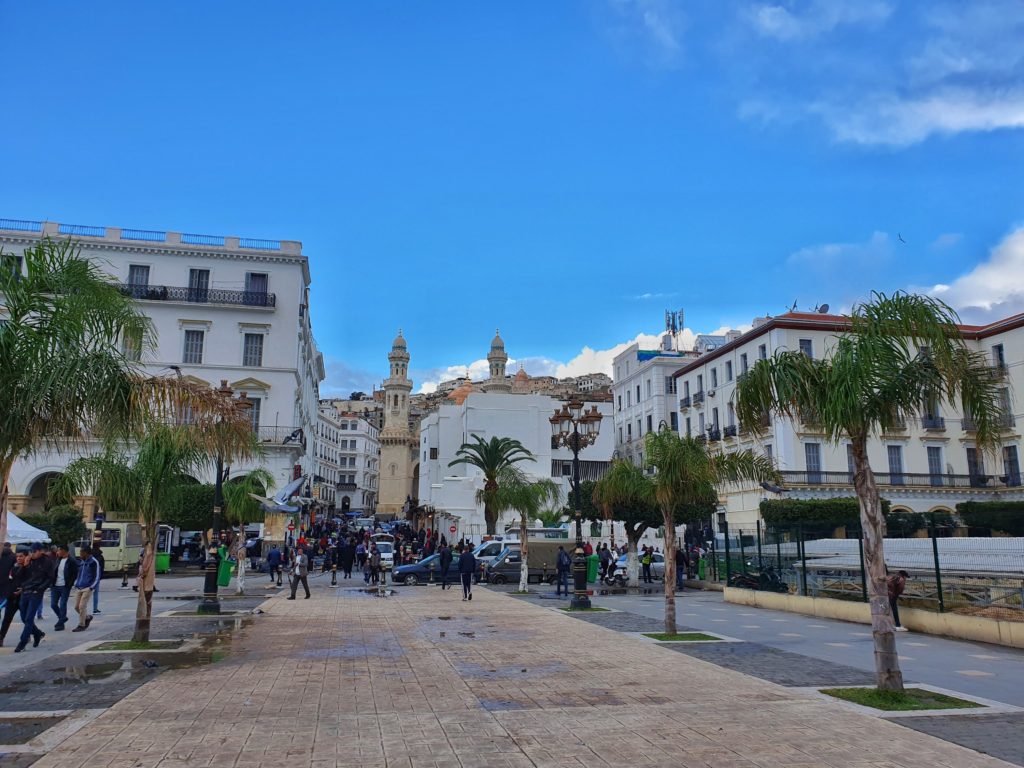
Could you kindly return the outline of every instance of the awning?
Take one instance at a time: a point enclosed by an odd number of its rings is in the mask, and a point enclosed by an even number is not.
[[[14,545],[31,543],[36,542],[51,542],[48,533],[25,522],[12,512],[8,511],[8,527],[7,540]]]

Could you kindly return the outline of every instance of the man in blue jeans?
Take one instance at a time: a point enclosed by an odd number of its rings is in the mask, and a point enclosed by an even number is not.
[[[50,560],[45,556],[43,546],[38,543],[32,545],[31,552],[25,565],[25,574],[19,604],[20,615],[24,626],[19,643],[15,649],[15,653],[20,653],[26,648],[29,639],[33,638],[33,647],[37,647],[45,635],[35,624],[37,614],[44,597],[46,589],[50,586],[52,579]]]
[[[56,566],[54,570],[54,579],[51,586],[51,608],[58,619],[54,630],[63,631],[68,618],[67,613],[67,603],[78,574],[78,560],[72,556],[66,546],[58,546]]]
[[[572,564],[571,558],[561,545],[558,548],[558,552],[556,564],[556,573],[557,577],[556,588],[556,595],[561,595],[563,588],[567,597],[569,593],[569,588],[568,579]]]

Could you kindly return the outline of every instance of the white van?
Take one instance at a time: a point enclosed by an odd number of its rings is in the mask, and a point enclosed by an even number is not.
[[[472,553],[481,567],[485,568],[493,562],[507,549],[511,548],[517,551],[520,547],[519,542],[505,541],[498,539],[494,539],[483,542],[474,549]]]
[[[375,543],[378,550],[381,556],[381,564],[383,569],[390,570],[394,567],[394,536],[382,533],[376,534],[370,537],[371,542]]]
[[[143,542],[142,527],[137,523],[115,522],[104,522],[100,533],[102,537],[100,544],[105,565],[104,573],[120,572],[125,565],[131,570],[137,567]],[[93,546],[95,522],[89,522],[85,524],[89,530],[87,538],[75,544],[76,552],[82,545]]]

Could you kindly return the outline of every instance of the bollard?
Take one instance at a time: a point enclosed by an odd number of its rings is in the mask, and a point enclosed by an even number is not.
[[[869,602],[867,587],[866,573],[863,543],[863,530],[858,530],[858,542],[860,565],[860,567],[862,598],[865,603]]]
[[[336,564],[332,564],[332,574],[331,585],[336,587],[337,583],[337,568]]]
[[[759,518],[756,522],[757,548],[757,553],[758,561],[757,568],[759,572],[764,568],[762,553],[762,548],[761,535],[762,531],[761,526],[761,521]]]
[[[282,575],[283,567],[279,565],[277,569],[277,586],[280,587],[282,586]]]
[[[122,568],[122,582],[120,586],[121,589],[126,589],[128,586],[128,571],[126,563]]]
[[[731,575],[730,551],[728,523],[723,521],[721,525],[724,536],[725,552],[725,580],[728,585]]]
[[[434,564],[432,560],[428,567],[428,583],[433,584],[434,582]]]

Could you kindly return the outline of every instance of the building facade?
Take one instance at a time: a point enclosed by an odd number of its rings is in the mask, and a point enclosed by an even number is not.
[[[404,517],[409,508],[408,501],[416,492],[414,483],[416,440],[409,423],[410,395],[413,384],[408,375],[409,354],[406,341],[399,330],[388,356],[390,373],[383,386],[384,398],[384,424],[379,436],[381,446],[379,499],[377,509],[377,516],[388,519]]]
[[[972,421],[950,402],[922,404],[921,412],[898,429],[871,438],[868,453],[883,497],[890,500],[894,509],[916,512],[952,512],[959,501],[1004,498],[1023,500],[1020,467],[1020,414],[1014,412],[1024,386],[1024,314],[984,326],[963,326],[962,331],[972,349],[985,354],[1003,377],[1003,407],[1001,444],[996,451],[982,452],[974,442]],[[848,442],[830,443],[816,425],[798,420],[774,417],[759,436],[740,428],[735,411],[736,383],[753,365],[780,350],[797,350],[811,356],[827,358],[849,319],[841,316],[793,312],[775,317],[755,319],[753,329],[713,349],[676,371],[680,433],[700,437],[718,450],[754,449],[771,457],[782,474],[789,499],[854,496]],[[761,499],[778,497],[757,486],[721,487],[718,521],[727,521],[733,530],[755,528]]]
[[[553,479],[560,484],[562,503],[568,503],[572,460],[571,452],[563,447],[552,450],[550,416],[564,403],[545,395],[527,395],[484,393],[469,393],[462,402],[446,404],[424,418],[420,425],[419,452],[420,475],[418,493],[420,504],[433,509],[434,525],[450,538],[467,536],[478,540],[486,531],[482,502],[477,502],[477,494],[483,487],[483,474],[475,468],[464,464],[449,466],[461,446],[475,434],[488,441],[491,437],[509,437],[520,441],[535,458],[535,462],[522,462],[517,465],[530,476]],[[599,402],[596,406],[604,418],[598,441],[581,452],[581,480],[598,479],[609,465],[613,448],[611,403]],[[515,513],[506,514],[498,527],[514,521]]]
[[[313,449],[315,464],[312,479],[312,496],[325,513],[330,514],[335,510],[338,487],[340,480],[340,423],[335,409],[326,403],[321,403],[319,408]]]
[[[265,449],[265,456],[255,464],[236,463],[230,468],[233,478],[261,465],[273,475],[275,487],[282,487],[298,473],[315,474],[315,458],[312,450],[318,417],[318,384],[324,377],[323,359],[315,344],[309,317],[310,266],[299,242],[0,219],[0,249],[17,255],[43,238],[74,239],[85,258],[95,261],[152,322],[151,345],[124,349],[137,357],[140,368],[152,376],[178,376],[212,388],[225,381],[237,395],[244,392],[252,404],[253,427]],[[44,451],[15,464],[10,483],[10,509],[18,514],[43,508],[47,481],[80,453]],[[213,482],[212,468],[196,480]],[[86,514],[92,514],[92,504],[86,499]]]
[[[379,470],[381,451],[378,428],[373,420],[358,412],[338,413],[340,425],[340,474],[336,511],[354,516],[357,512],[364,516],[371,516],[377,512],[379,485]]]

